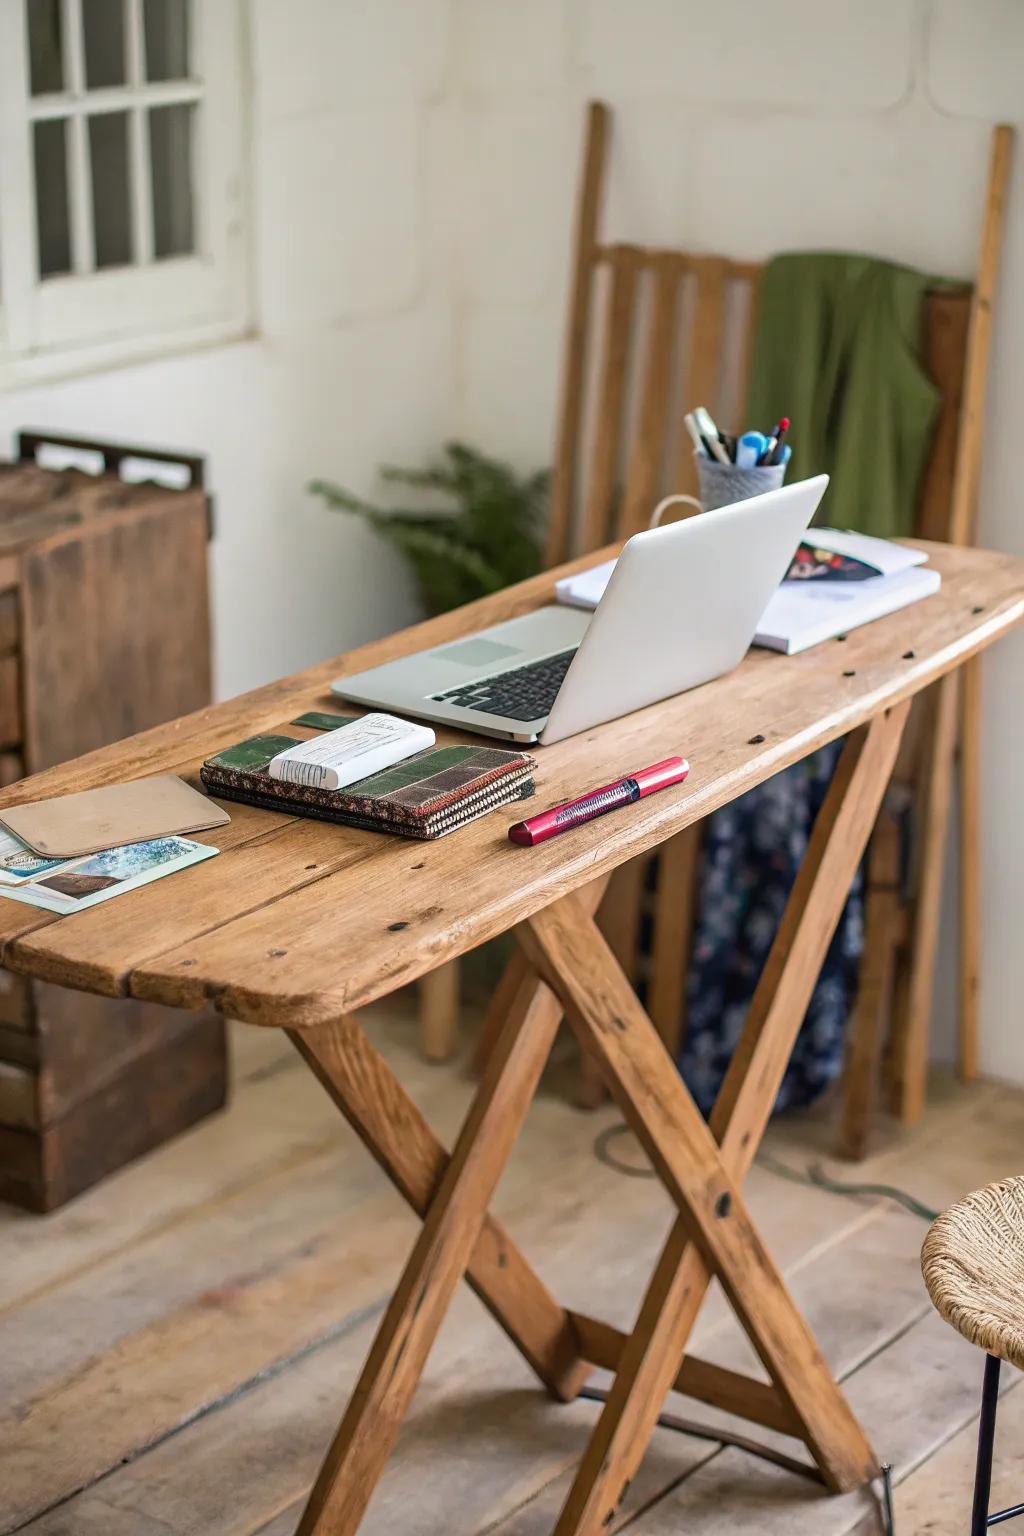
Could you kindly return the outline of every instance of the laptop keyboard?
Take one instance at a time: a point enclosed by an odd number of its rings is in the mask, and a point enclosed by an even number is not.
[[[448,690],[431,696],[434,701],[443,702],[513,720],[530,721],[548,714],[576,651],[576,647],[518,668]]]

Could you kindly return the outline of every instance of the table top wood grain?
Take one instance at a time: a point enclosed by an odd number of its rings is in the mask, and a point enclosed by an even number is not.
[[[792,658],[753,649],[734,673],[554,746],[535,748],[537,799],[498,810],[437,842],[417,842],[230,804],[231,824],[202,836],[223,851],[219,857],[82,913],[58,918],[16,903],[0,901],[0,962],[9,969],[106,995],[132,995],[187,1008],[213,1004],[230,1016],[261,1024],[307,1027],[381,997],[671,836],[785,767],[922,688],[1005,633],[1024,617],[1024,561],[1003,554],[934,544],[927,551],[944,578],[941,592],[919,604]],[[0,806],[157,772],[176,771],[194,781],[204,757],[250,734],[281,729],[309,708],[345,709],[327,689],[331,678],[470,632],[552,601],[555,578],[612,554],[607,550],[254,691],[22,781],[0,794]],[[505,836],[510,822],[678,751],[692,763],[688,781],[533,849],[512,847]]]

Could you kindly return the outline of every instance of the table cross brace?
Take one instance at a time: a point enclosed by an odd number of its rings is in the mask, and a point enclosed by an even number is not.
[[[597,1364],[615,1370],[615,1381],[557,1525],[555,1536],[596,1536],[609,1522],[644,1454],[666,1396],[672,1388],[804,1441],[831,1489],[850,1489],[878,1475],[877,1461],[747,1211],[740,1185],[761,1140],[804,1013],[891,772],[907,712],[900,704],[853,733],[846,743],[709,1126],[705,1123],[593,919],[604,878],[526,919],[516,933],[531,968],[520,971],[509,1012],[450,1158],[356,1021],[349,1016],[315,1029],[291,1031],[291,1038],[353,1127],[424,1223],[307,1504],[297,1536],[353,1536],[397,1436],[454,1289],[465,1276],[553,1396],[568,1402]],[[561,1307],[487,1209],[538,1085],[564,1009],[619,1102],[679,1212],[647,1289],[631,1334]],[[771,1379],[761,1383],[687,1354],[686,1345],[713,1276],[717,1276]]]

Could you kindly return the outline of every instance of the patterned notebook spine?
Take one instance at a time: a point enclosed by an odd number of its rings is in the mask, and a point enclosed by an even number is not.
[[[517,775],[505,775],[500,782],[491,784],[441,813],[419,823],[364,816],[342,809],[260,792],[237,783],[229,783],[204,768],[199,772],[203,782],[214,796],[281,813],[311,817],[361,829],[398,835],[414,840],[435,840],[480,817],[499,806],[532,796],[535,788],[530,768]]]

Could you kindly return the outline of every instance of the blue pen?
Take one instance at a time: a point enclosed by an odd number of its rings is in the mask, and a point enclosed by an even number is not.
[[[767,446],[767,440],[764,435],[756,431],[752,431],[744,434],[738,441],[736,455],[736,463],[737,467],[748,469],[754,467]]]
[[[786,444],[783,448],[780,461],[783,466],[789,463],[792,451],[790,444]]]

